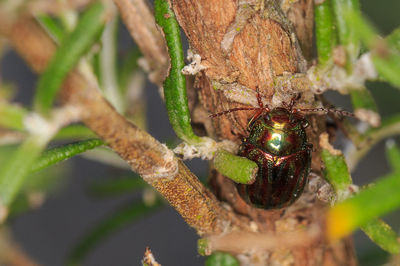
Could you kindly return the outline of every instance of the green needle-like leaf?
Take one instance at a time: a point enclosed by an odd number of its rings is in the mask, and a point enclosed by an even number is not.
[[[397,52],[400,52],[400,27],[396,29],[385,39],[390,46],[392,48],[397,50]]]
[[[319,64],[323,66],[332,59],[332,50],[336,43],[336,33],[334,24],[333,13],[332,5],[331,0],[326,0],[319,4],[315,4],[315,31],[318,55],[318,60]]]
[[[83,14],[76,27],[72,33],[65,37],[46,69],[40,78],[37,86],[37,90],[34,101],[34,108],[42,113],[47,114],[53,104],[55,96],[68,72],[75,66],[79,59],[92,45],[98,38],[103,27],[105,20],[103,12],[104,8],[100,2],[96,2]]]
[[[335,239],[345,236],[358,227],[366,225],[368,222],[377,217],[385,214],[399,207],[400,207],[400,183],[400,173],[395,173],[380,179],[372,186],[363,190],[358,194],[336,205],[328,212],[327,221],[328,238]]]
[[[20,189],[24,185],[24,180],[30,171],[33,164],[39,156],[41,152],[44,148],[47,142],[40,136],[29,136],[10,156],[6,163],[4,163],[0,169],[0,204],[5,206],[9,206],[12,202]]]
[[[191,120],[188,106],[188,102],[186,88],[186,80],[184,76],[181,72],[184,66],[184,61],[180,33],[180,29],[178,23],[172,10],[170,9],[168,1],[164,0],[156,0],[154,3],[156,21],[162,29],[167,43],[171,66],[169,74],[163,83],[165,100],[169,118],[175,132],[180,139],[190,143],[197,143],[202,140],[194,134],[191,125]]]
[[[368,89],[364,88],[365,89],[355,89],[351,91],[351,96],[353,108],[354,110],[359,109],[365,109],[377,112],[378,110],[376,103],[372,95]]]
[[[58,43],[63,39],[65,35],[65,31],[59,23],[53,18],[47,15],[41,15],[37,17],[37,19],[42,26],[54,40]]]
[[[228,253],[220,252],[214,252],[213,254],[207,257],[205,264],[207,266],[239,266],[240,264],[238,260],[235,257]]]
[[[377,244],[383,249],[393,254],[397,254],[400,253],[400,244],[398,240],[398,237],[396,233],[390,226],[380,219],[374,219],[365,224],[360,228]]]
[[[29,112],[22,107],[15,105],[4,102],[0,102],[0,126],[4,127],[5,128],[17,130],[21,131],[25,129],[24,126],[23,122],[25,115]]]
[[[325,172],[325,177],[328,181],[333,187],[336,192],[344,189],[348,187],[352,182],[344,156],[342,154],[338,155],[332,154],[327,149],[323,149],[321,153],[322,159],[325,165],[324,174]]]
[[[387,157],[389,161],[393,172],[398,173],[400,173],[400,150],[395,144],[394,140],[388,140],[386,144],[386,151]]]
[[[335,16],[335,20],[337,28],[338,36],[340,44],[344,45],[348,54],[350,61],[350,63],[354,61],[358,55],[359,51],[359,39],[355,37],[355,32],[356,27],[353,24],[347,23],[345,14],[347,11],[351,11],[354,13],[360,13],[359,0],[332,0],[332,4]]]
[[[55,135],[54,139],[57,140],[63,140],[80,139],[84,139],[95,138],[96,136],[90,129],[83,125],[70,125],[59,130],[59,132]]]
[[[132,223],[145,215],[155,211],[162,205],[162,201],[157,201],[155,205],[151,206],[150,207],[141,202],[137,203],[130,202],[125,206],[116,211],[102,221],[93,229],[83,237],[72,251],[68,261],[68,265],[81,265],[83,260],[88,254],[92,250],[103,241],[107,238],[113,233]]]
[[[87,140],[69,144],[63,146],[50,149],[44,152],[33,165],[31,171],[33,172],[41,170],[59,162],[63,161],[76,155],[99,146],[104,145],[104,142],[98,139],[93,139],[91,140]]]
[[[351,25],[354,30],[355,37],[360,40],[371,50],[371,54],[374,65],[379,75],[396,87],[400,88],[400,52],[381,39],[374,28],[367,20],[362,17],[360,13],[350,10],[345,10],[345,18],[348,25]]]
[[[220,173],[229,178],[237,183],[246,184],[250,184],[254,182],[256,178],[258,171],[258,167],[256,163],[244,157],[238,156],[228,152],[224,150],[218,150],[215,155],[214,162],[214,166]]]

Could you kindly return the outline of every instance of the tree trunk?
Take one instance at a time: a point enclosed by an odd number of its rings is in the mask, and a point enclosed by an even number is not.
[[[195,87],[198,91],[200,101],[193,109],[205,109],[209,114],[247,105],[244,104],[256,101],[253,91],[258,87],[265,103],[272,108],[281,105],[299,92],[302,96],[299,103],[311,105],[316,102],[315,96],[308,90],[307,83],[301,79],[301,73],[306,72],[312,52],[313,0],[285,1],[280,2],[272,0],[258,1],[212,0],[171,0],[172,7],[189,41],[192,52],[201,56],[203,65],[207,68],[196,76]],[[232,182],[215,171],[211,171],[210,182],[218,198],[229,203],[235,212],[248,219],[256,232],[282,234],[304,227],[320,224],[326,208],[325,204],[316,198],[316,191],[309,186],[299,200],[287,209],[267,211],[250,207],[239,197]],[[320,238],[306,244],[289,248],[279,244],[272,249],[250,252],[244,247],[241,253],[242,262],[257,265],[355,265],[356,261],[351,239],[345,239],[336,243],[327,243]],[[210,125],[211,122],[213,127],[206,126],[209,135],[221,139],[227,139],[240,143],[239,136],[246,135],[247,122],[252,116],[252,112],[236,112],[223,116],[219,116],[211,121],[203,116],[194,120]],[[312,172],[318,175],[321,171],[318,140],[320,133],[325,132],[325,116],[314,116],[307,117],[311,124],[307,131],[309,141],[314,145],[312,167]]]

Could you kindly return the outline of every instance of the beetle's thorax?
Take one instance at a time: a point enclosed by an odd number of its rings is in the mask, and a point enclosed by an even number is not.
[[[284,108],[276,108],[269,112],[263,114],[253,120],[249,126],[249,136],[246,140],[246,142],[250,143],[273,155],[282,156],[292,154],[304,148],[307,142],[305,131],[302,125],[303,118],[296,114],[291,112]]]

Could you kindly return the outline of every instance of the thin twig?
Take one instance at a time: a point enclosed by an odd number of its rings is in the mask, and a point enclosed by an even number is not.
[[[161,34],[157,29],[154,17],[148,5],[142,0],[114,0],[114,2],[117,6],[124,22],[136,44],[138,45],[146,60],[149,73],[149,79],[160,87],[167,74],[169,61],[163,36]]]

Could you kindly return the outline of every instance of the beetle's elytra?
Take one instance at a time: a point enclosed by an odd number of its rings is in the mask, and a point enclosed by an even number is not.
[[[250,121],[247,128],[249,133],[248,137],[244,139],[239,150],[239,155],[247,158],[257,163],[259,170],[255,182],[249,185],[241,184],[237,184],[238,193],[247,203],[258,208],[269,209],[274,209],[286,207],[293,203],[301,194],[307,182],[307,178],[310,172],[311,156],[311,149],[312,145],[308,143],[305,129],[308,124],[307,120],[298,111],[313,112],[323,111],[326,112],[334,112],[342,115],[353,116],[350,112],[332,109],[319,108],[311,109],[293,109],[295,98],[283,108],[281,107],[270,110],[268,107],[264,107],[259,93],[257,88],[257,98],[259,107],[252,107],[236,108],[211,115],[211,117],[215,117],[236,111],[249,110],[253,110],[257,111]]]
[[[256,180],[253,184],[249,185],[237,184],[237,188],[240,195],[247,203],[260,208],[269,209],[280,208],[285,207],[293,203],[302,193],[310,171],[311,155],[311,146],[307,141],[307,137],[305,131],[306,121],[298,113],[294,113],[287,109],[283,108],[276,108],[269,112],[259,114],[258,117],[254,117],[249,125],[249,135],[243,142],[240,147],[239,154],[257,163],[259,170]]]

